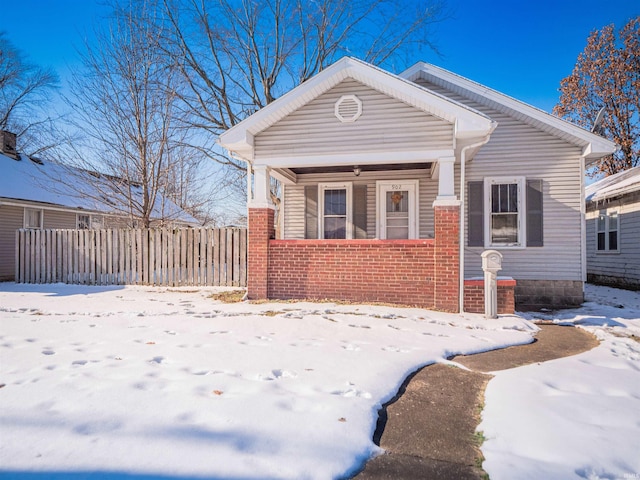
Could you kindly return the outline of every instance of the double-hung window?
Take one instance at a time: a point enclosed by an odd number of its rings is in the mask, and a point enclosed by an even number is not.
[[[319,216],[320,238],[327,239],[349,239],[353,238],[352,205],[352,185],[349,181],[345,183],[327,183],[319,185]]]
[[[43,228],[43,212],[41,209],[37,209],[25,208],[24,213],[24,228],[39,229]]]
[[[619,252],[619,219],[617,211],[612,212],[600,211],[596,224],[596,236],[597,252]]]
[[[485,204],[488,208],[485,231],[485,244],[492,247],[496,246],[509,247],[520,247],[525,245],[524,240],[526,236],[526,223],[523,219],[526,208],[526,201],[524,192],[525,182],[523,177],[509,178],[505,177],[485,178]]]

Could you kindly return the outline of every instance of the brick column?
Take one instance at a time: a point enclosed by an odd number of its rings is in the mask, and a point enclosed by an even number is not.
[[[248,225],[248,255],[247,288],[249,299],[264,299],[268,298],[267,286],[268,284],[268,262],[269,240],[274,238],[274,208],[249,208]]]
[[[434,271],[435,284],[434,293],[434,306],[436,310],[455,313],[459,311],[459,256],[460,252],[459,233],[460,205],[437,205],[437,199],[434,205],[435,252]]]

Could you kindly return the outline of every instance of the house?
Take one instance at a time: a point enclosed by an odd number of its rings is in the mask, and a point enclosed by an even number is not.
[[[585,187],[586,204],[587,278],[589,282],[605,284],[640,290],[640,165],[604,178]]]
[[[109,194],[108,182],[103,182],[103,188],[95,188],[100,181],[100,174],[63,166],[21,154],[15,151],[15,135],[0,130],[0,281],[13,280],[15,275],[16,230],[23,228],[48,229],[64,229],[109,228],[134,226],[117,194]],[[154,218],[170,219],[173,226],[198,226],[197,220],[166,199],[160,198],[156,203]],[[140,195],[140,187],[132,186],[133,195]]]
[[[420,62],[398,76],[356,59],[345,57],[222,134],[218,142],[236,157],[246,161],[253,175],[253,189],[249,203],[248,298],[322,298],[411,304],[446,311],[482,311],[481,253],[489,248],[502,252],[503,260],[498,302],[501,313],[518,309],[578,305],[583,299],[583,283],[586,277],[583,180],[585,164],[612,152],[614,143],[482,85],[432,65]],[[269,193],[270,176],[282,182],[279,238],[274,238],[274,212]]]

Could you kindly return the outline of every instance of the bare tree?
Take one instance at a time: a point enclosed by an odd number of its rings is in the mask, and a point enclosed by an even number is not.
[[[576,64],[572,73],[561,81],[560,91],[561,95],[559,103],[554,109],[554,113],[588,128],[595,127],[597,131],[620,145],[620,150],[613,155],[599,160],[594,173],[608,175],[640,165],[640,17],[634,17],[616,34],[613,24],[592,32],[588,38],[586,47],[578,57]],[[594,125],[599,116],[598,125]]]
[[[151,19],[156,13],[152,2],[120,3],[113,1],[113,14],[107,31],[97,31],[95,43],[88,44],[82,58],[85,68],[75,74],[71,83],[71,96],[67,99],[75,114],[75,126],[86,134],[88,141],[86,150],[94,153],[88,157],[78,155],[80,166],[101,171],[107,175],[96,176],[95,191],[99,196],[114,195],[125,204],[129,215],[144,227],[148,227],[153,217],[160,217],[167,222],[172,222],[171,213],[164,208],[163,199],[172,199],[182,208],[190,207],[194,214],[198,207],[192,200],[196,190],[197,168],[202,157],[190,147],[189,131],[183,128],[182,112],[177,106],[184,80],[175,66],[164,61],[166,49],[159,49],[161,38]]]
[[[49,102],[49,94],[57,86],[58,78],[53,70],[40,67],[29,63],[23,54],[8,39],[5,33],[0,32],[0,129],[11,131],[17,135],[18,149],[31,154],[37,154],[53,146],[55,142],[51,133],[52,121],[40,108]]]
[[[444,5],[438,0],[269,0],[160,0],[166,10],[157,29],[164,35],[162,44],[168,57],[177,65],[188,87],[180,92],[180,99],[190,125],[210,134],[209,139],[213,139],[251,114],[270,103],[287,91],[308,79],[345,54],[357,56],[373,64],[391,66],[396,62],[405,67],[404,58],[415,51],[415,47],[434,47],[429,38],[431,25],[445,18]],[[224,165],[243,170],[245,166],[209,145],[202,145],[202,152]]]

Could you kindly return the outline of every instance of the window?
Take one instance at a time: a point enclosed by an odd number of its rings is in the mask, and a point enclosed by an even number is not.
[[[408,239],[417,238],[418,234],[417,222],[418,214],[417,192],[418,188],[418,180],[405,180],[396,182],[381,181],[377,182],[378,214],[378,237],[381,239]]]
[[[328,183],[319,185],[318,199],[320,213],[319,218],[320,238],[327,239],[349,239],[353,238],[352,208],[352,187],[351,183]]]
[[[90,215],[81,214],[77,214],[77,228],[80,229],[90,229],[91,227],[91,222]]]
[[[28,228],[39,229],[43,228],[43,211],[39,209],[33,209],[25,208],[24,213],[24,228]]]
[[[617,212],[611,212],[601,211],[596,222],[596,235],[597,251],[602,252],[619,252],[619,244],[618,240],[619,236],[619,221]]]
[[[485,195],[488,195],[487,203],[489,207],[487,218],[489,223],[487,230],[488,239],[484,242],[491,246],[522,246],[524,224],[522,218],[524,196],[522,192],[523,179],[514,179],[498,178],[496,179],[486,179]]]

